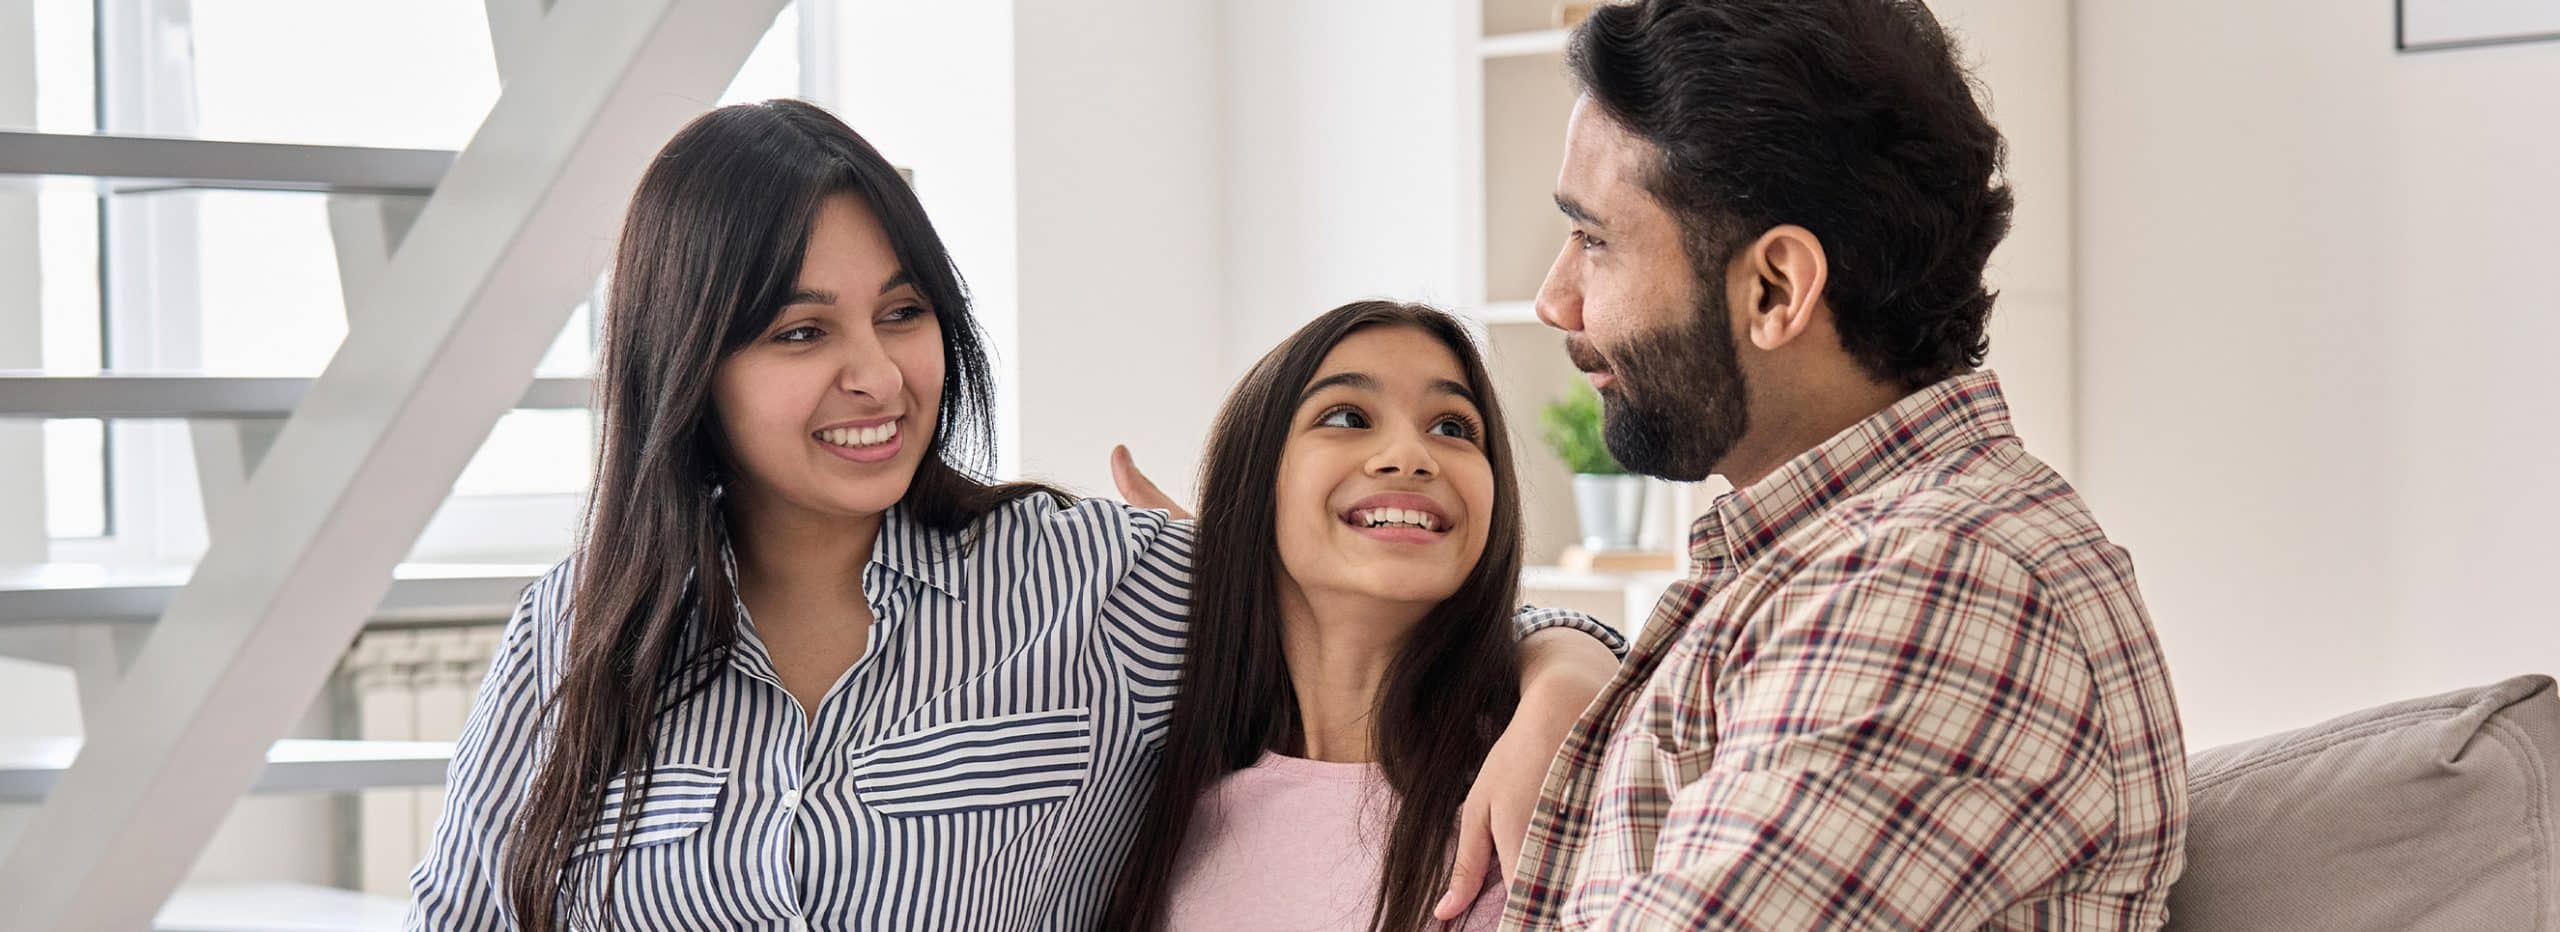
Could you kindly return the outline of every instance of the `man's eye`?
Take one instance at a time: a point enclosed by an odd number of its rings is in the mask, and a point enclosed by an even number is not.
[[[1316,425],[1322,427],[1332,427],[1352,429],[1365,429],[1370,425],[1364,414],[1355,409],[1349,408],[1337,408],[1326,412],[1317,419]]]
[[[1586,250],[1599,248],[1604,245],[1603,241],[1584,232],[1579,230],[1572,232],[1572,237],[1576,243]]]

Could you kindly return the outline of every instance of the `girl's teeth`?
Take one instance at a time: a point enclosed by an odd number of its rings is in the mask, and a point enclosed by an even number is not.
[[[1429,531],[1437,529],[1437,521],[1427,514],[1414,510],[1391,508],[1371,509],[1358,516],[1362,524],[1369,527],[1377,527],[1392,524],[1408,525]]]

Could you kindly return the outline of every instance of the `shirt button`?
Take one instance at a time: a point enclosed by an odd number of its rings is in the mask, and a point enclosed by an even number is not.
[[[781,796],[780,803],[782,810],[789,811],[794,810],[801,800],[802,796],[800,791],[796,789],[789,789]]]

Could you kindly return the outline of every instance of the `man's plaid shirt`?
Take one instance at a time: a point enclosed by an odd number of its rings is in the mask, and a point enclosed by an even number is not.
[[[2071,486],[2021,448],[1994,375],[1978,371],[1927,387],[1720,502],[1692,528],[1695,576],[1671,587],[1652,614],[1624,668],[1569,736],[1545,784],[1505,915],[1505,929],[2152,929],[2165,922],[2165,896],[2181,869],[2186,810],[2183,740],[2167,674],[2125,551],[2109,542]]]

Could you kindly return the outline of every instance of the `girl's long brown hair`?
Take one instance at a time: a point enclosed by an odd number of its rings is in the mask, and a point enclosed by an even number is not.
[[[1384,678],[1374,715],[1374,753],[1400,805],[1389,828],[1371,930],[1423,929],[1452,869],[1459,808],[1478,768],[1518,703],[1518,657],[1512,628],[1522,543],[1518,488],[1508,439],[1490,379],[1463,325],[1445,313],[1421,305],[1363,301],[1335,309],[1306,325],[1259,362],[1230,396],[1213,430],[1199,488],[1218,490],[1201,508],[1194,563],[1191,634],[1167,734],[1159,780],[1147,804],[1137,841],[1116,882],[1104,929],[1149,930],[1163,927],[1175,865],[1197,804],[1217,780],[1253,764],[1264,751],[1302,754],[1303,729],[1282,646],[1276,514],[1278,470],[1302,393],[1327,355],[1349,335],[1372,328],[1411,327],[1437,338],[1457,357],[1484,421],[1482,436],[1496,496],[1485,551],[1458,591],[1434,608],[1410,633]]]
[[[577,559],[563,672],[548,707],[548,747],[504,846],[503,884],[519,929],[547,932],[573,925],[611,928],[612,884],[625,850],[620,834],[608,858],[570,857],[598,819],[606,785],[618,774],[631,773],[622,811],[637,812],[645,802],[660,716],[710,684],[738,641],[734,589],[722,567],[723,513],[711,490],[719,480],[727,446],[709,402],[715,368],[768,327],[798,278],[809,230],[823,200],[842,193],[859,197],[884,227],[896,256],[939,319],[947,374],[926,454],[900,506],[925,526],[956,534],[1005,501],[1049,490],[1035,485],[992,485],[983,479],[994,447],[990,364],[961,279],[911,189],[879,152],[832,115],[803,101],[777,100],[719,108],[694,120],[660,151],[634,192],[610,280],[597,393],[603,440]],[[604,893],[595,903],[571,894],[593,880]]]

